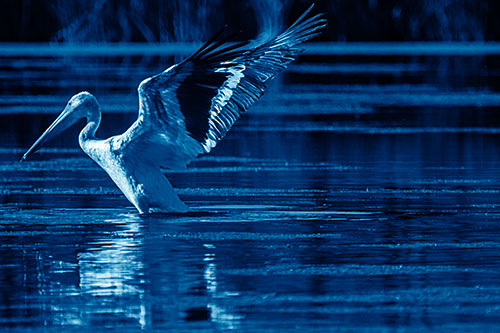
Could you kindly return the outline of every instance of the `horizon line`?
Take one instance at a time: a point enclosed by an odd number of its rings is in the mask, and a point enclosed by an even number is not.
[[[394,42],[390,41],[376,42],[336,42],[311,42],[303,44],[304,54],[315,55],[434,55],[459,55],[466,56],[500,54],[500,42],[492,41],[471,41],[467,42],[457,41],[416,41]],[[61,43],[47,42],[0,42],[0,57],[17,56],[40,56],[71,55],[76,54],[84,56],[101,55],[170,55],[189,54],[195,51],[202,44],[197,42],[171,42],[159,43],[137,42],[65,42]]]

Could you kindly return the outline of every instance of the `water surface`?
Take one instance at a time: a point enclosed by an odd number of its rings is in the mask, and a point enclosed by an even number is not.
[[[406,54],[398,50],[397,55],[362,52],[344,55],[337,50],[333,56],[326,51],[306,54],[272,85],[265,97],[233,129],[211,154],[197,159],[183,171],[165,171],[181,197],[193,210],[186,214],[139,215],[102,171],[77,148],[77,129],[73,129],[24,164],[17,161],[63,107],[71,95],[84,89],[93,92],[103,106],[102,138],[123,132],[136,117],[136,87],[140,80],[169,66],[174,56],[94,55],[0,56],[0,74],[3,78],[0,102],[0,327],[19,329],[96,329],[107,327],[121,330],[158,329],[262,331],[266,329],[353,330],[496,330],[500,321],[500,187],[498,73],[495,54]]]

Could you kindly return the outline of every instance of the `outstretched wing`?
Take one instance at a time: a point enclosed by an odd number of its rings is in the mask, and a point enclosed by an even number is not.
[[[137,143],[141,146],[142,152],[149,151],[164,166],[175,165],[172,160],[176,158],[178,163],[185,164],[197,155],[204,152],[208,153],[225,135],[240,116],[244,112],[263,94],[267,82],[286,67],[302,49],[295,46],[319,34],[321,28],[326,25],[326,20],[320,14],[307,18],[312,6],[283,33],[268,42],[250,50],[241,49],[249,42],[228,43],[231,37],[223,38],[223,30],[220,31],[191,56],[180,63],[169,68],[163,72],[141,82],[138,89],[140,107],[138,119],[127,132],[122,135],[121,144],[130,146],[137,150]],[[160,150],[153,154],[156,145],[175,145],[176,149],[174,156],[162,158]],[[172,153],[168,148],[163,153]]]

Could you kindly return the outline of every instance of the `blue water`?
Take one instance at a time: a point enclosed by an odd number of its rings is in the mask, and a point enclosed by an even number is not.
[[[336,45],[331,52],[310,52],[273,83],[263,100],[242,118],[213,152],[194,161],[185,171],[165,173],[192,211],[188,213],[140,216],[108,178],[77,146],[77,129],[72,129],[23,164],[17,160],[64,106],[73,93],[89,89],[103,105],[102,138],[124,131],[136,117],[136,85],[140,80],[169,66],[174,56],[76,55],[72,52],[40,57],[0,56],[0,75],[3,79],[0,100],[0,325],[1,329],[100,330],[104,327],[118,330],[257,331],[277,329],[380,331],[388,330],[495,331],[500,324],[500,155],[498,134],[500,130],[497,56],[487,52],[463,55],[452,48],[436,54],[371,54],[366,50],[339,53]]]

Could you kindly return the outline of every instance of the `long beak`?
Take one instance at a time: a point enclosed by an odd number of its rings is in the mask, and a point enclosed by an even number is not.
[[[55,120],[36,141],[28,150],[22,157],[21,162],[25,160],[32,154],[42,147],[47,141],[54,137],[68,128],[79,120],[78,118],[74,116],[74,107],[67,105],[65,109],[61,113]]]

